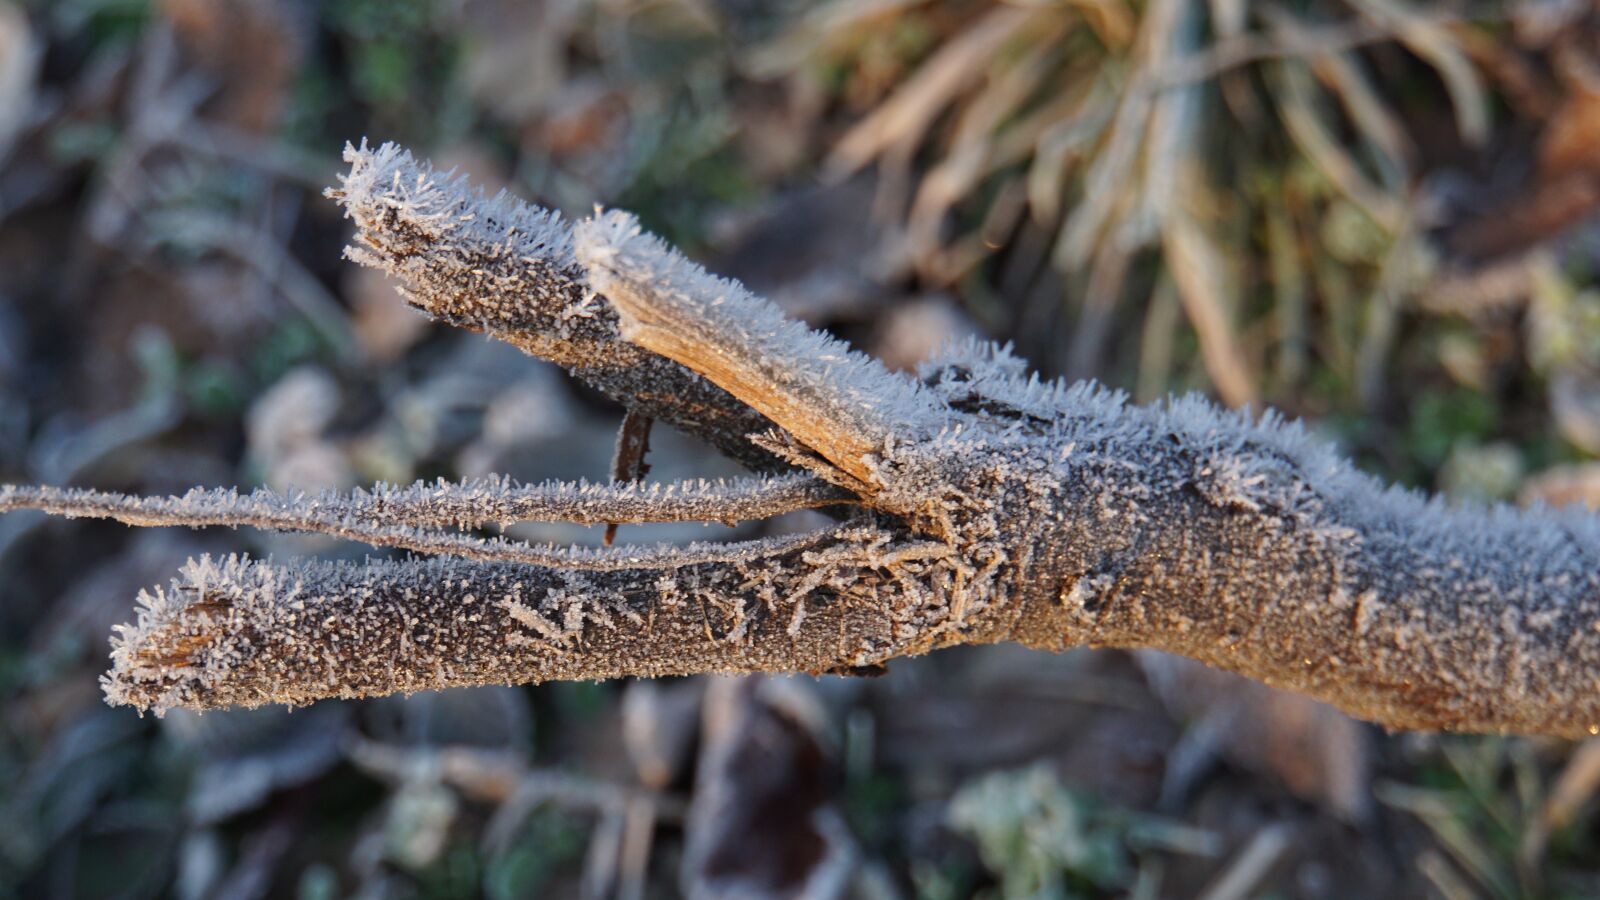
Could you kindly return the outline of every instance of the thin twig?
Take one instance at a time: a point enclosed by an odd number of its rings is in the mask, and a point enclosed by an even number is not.
[[[636,568],[745,560],[808,546],[823,538],[823,531],[762,540],[721,543],[696,542],[683,547],[563,548],[419,529],[403,524],[380,524],[332,504],[328,510],[296,498],[261,492],[247,496],[221,491],[197,491],[183,497],[132,497],[116,493],[42,487],[0,486],[0,512],[16,509],[36,509],[71,518],[110,518],[130,525],[165,527],[247,526],[269,530],[326,534],[375,546],[454,556],[482,562],[505,562],[593,571],[613,571]]]

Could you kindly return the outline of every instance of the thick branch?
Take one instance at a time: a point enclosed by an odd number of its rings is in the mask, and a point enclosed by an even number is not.
[[[356,697],[469,685],[721,672],[835,670],[890,651],[918,599],[912,584],[925,579],[938,551],[873,527],[858,527],[808,551],[787,548],[748,561],[591,573],[442,559],[396,563],[275,565],[239,559],[190,561],[169,590],[142,595],[139,619],[113,641],[113,668],[105,683],[108,700],[160,711],[176,706],[200,709],[271,703],[303,704],[326,697]],[[807,559],[823,561],[826,577],[815,577]]]
[[[1388,727],[1585,735],[1600,727],[1600,526],[1591,514],[1452,507],[1376,483],[1289,427],[1256,425],[1192,401],[1169,410],[1128,408],[1113,400],[1083,396],[1071,407],[1078,416],[1055,441],[1067,457],[1054,469],[1060,487],[1046,514],[1060,522],[1039,545],[1031,603],[1016,630],[1017,640],[1050,649],[1082,644],[1162,649],[1296,690]]]

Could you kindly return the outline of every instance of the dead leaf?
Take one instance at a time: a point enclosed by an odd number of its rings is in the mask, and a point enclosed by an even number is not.
[[[757,676],[713,679],[708,686],[704,708],[702,744],[694,795],[685,825],[686,848],[682,874],[682,890],[690,898],[841,898],[855,866],[856,850],[835,801],[836,764],[819,734],[821,710],[801,682]]]
[[[1549,395],[1551,413],[1562,436],[1574,445],[1590,454],[1600,453],[1600,377],[1575,371],[1563,371],[1555,374],[1551,379]]]
[[[949,296],[933,295],[891,307],[881,318],[871,345],[873,355],[890,368],[911,373],[941,347],[979,336],[980,329]]]
[[[346,274],[344,294],[352,306],[352,332],[367,361],[377,364],[389,363],[399,358],[429,331],[430,323],[426,317],[418,315],[401,300],[392,281],[380,272],[365,268],[354,267]]]
[[[566,44],[578,27],[585,4],[574,0],[534,4],[493,0],[469,0],[463,7],[463,36],[470,50],[463,56],[465,84],[474,98],[511,123],[526,123],[543,114],[569,78],[566,61]]]

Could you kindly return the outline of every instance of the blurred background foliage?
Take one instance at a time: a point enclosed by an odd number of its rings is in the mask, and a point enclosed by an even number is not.
[[[544,364],[413,315],[381,278],[338,259],[348,229],[323,197],[345,140],[397,140],[480,183],[582,216],[596,203],[624,206],[708,263],[900,368],[969,333],[1010,341],[1046,375],[1099,379],[1145,400],[1196,389],[1231,405],[1286,409],[1379,475],[1462,500],[1600,504],[1600,14],[1581,0],[1424,4],[1385,0],[388,0],[0,0],[0,479],[170,493],[196,484],[322,488],[443,476],[603,477],[618,413]],[[1600,895],[1600,743],[1379,734],[1322,706],[1159,654],[1031,654],[1000,646],[907,661],[879,680],[760,679],[544,685],[144,721],[99,701],[109,627],[130,617],[133,597],[202,551],[360,556],[360,548],[258,533],[148,532],[10,515],[0,532],[0,895],[50,897],[1191,897],[1583,897]],[[687,440],[657,432],[652,474],[663,479],[730,471]],[[527,537],[593,543],[584,529],[522,526]],[[628,528],[641,541],[701,536],[699,528]]]

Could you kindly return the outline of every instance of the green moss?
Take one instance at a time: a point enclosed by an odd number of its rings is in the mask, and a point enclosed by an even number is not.
[[[92,49],[96,50],[129,45],[140,37],[151,15],[151,0],[33,0],[28,5],[38,10],[49,11],[54,26],[60,33],[74,33],[86,39]]]
[[[1412,404],[1405,427],[1405,450],[1417,462],[1430,470],[1436,469],[1445,462],[1451,451],[1458,443],[1486,441],[1492,436],[1500,421],[1499,410],[1491,397],[1462,387],[1423,391]]]
[[[1018,771],[992,773],[966,783],[951,800],[947,815],[952,828],[974,840],[983,861],[997,879],[999,898],[1076,897],[1130,886],[1133,871],[1124,844],[1123,823],[1106,814],[1086,798],[1066,789],[1047,765],[1038,765]]]
[[[542,887],[558,872],[581,855],[588,838],[578,822],[561,810],[547,808],[536,811],[530,818],[516,841],[488,861],[482,882],[484,893],[493,900],[540,896]]]

